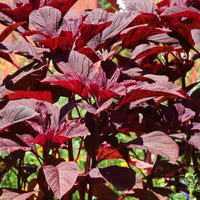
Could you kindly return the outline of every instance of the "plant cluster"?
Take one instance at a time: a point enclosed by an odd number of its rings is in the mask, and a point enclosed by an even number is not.
[[[75,11],[69,10],[76,0],[21,0],[15,5],[0,3],[0,22],[7,27],[0,33],[0,57],[8,61],[18,68],[15,73],[6,77],[2,82],[0,88],[0,151],[8,153],[0,158],[2,165],[0,173],[0,182],[11,169],[15,172],[17,180],[17,188],[1,188],[1,198],[22,200],[27,199],[73,199],[74,194],[78,195],[78,199],[121,200],[128,197],[149,200],[168,199],[171,194],[182,191],[189,193],[188,189],[182,182],[188,169],[193,171],[198,179],[200,178],[199,161],[200,120],[199,115],[200,96],[199,89],[195,89],[199,82],[186,85],[186,76],[200,56],[198,48],[200,44],[200,2],[196,0],[163,0],[156,4],[152,1],[142,0],[125,0],[127,12],[111,13],[99,8],[84,11],[81,17],[77,17]],[[17,54],[26,57],[30,63],[24,66],[19,66],[11,59],[11,54]],[[32,165],[26,162],[26,155],[31,152],[38,161],[39,165]],[[106,166],[105,161],[114,159],[125,161],[126,166],[112,165]],[[20,39],[14,41],[4,41],[14,30]],[[158,187],[155,181],[161,178],[165,179],[163,187]],[[81,155],[83,155],[84,168],[82,170],[78,162]],[[73,145],[75,141],[79,143],[78,147]],[[179,79],[180,85],[174,84]],[[42,147],[42,154],[37,150]],[[194,196],[198,197],[199,193],[195,192]],[[59,107],[61,100],[63,104]]]

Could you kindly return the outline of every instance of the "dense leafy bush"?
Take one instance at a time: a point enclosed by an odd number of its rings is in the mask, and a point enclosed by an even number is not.
[[[88,10],[83,12],[81,17],[77,18],[74,11],[68,10],[77,0],[21,0],[15,6],[0,2],[0,22],[6,26],[0,35],[0,56],[19,68],[15,73],[6,77],[1,83],[0,122],[0,152],[7,152],[1,158],[1,164],[0,181],[11,171],[16,174],[17,188],[1,188],[1,198],[6,199],[73,199],[75,194],[78,199],[90,199],[94,197],[104,200],[121,200],[127,197],[143,199],[167,199],[175,193],[184,192],[197,197],[200,193],[196,190],[197,180],[192,190],[183,183],[186,172],[195,174],[196,180],[200,179],[199,160],[200,137],[199,108],[199,89],[194,89],[199,83],[186,84],[186,76],[200,56],[198,48],[200,44],[200,3],[196,0],[164,0],[158,3],[142,0],[125,0],[127,12],[114,14],[101,9]],[[13,61],[10,54],[18,54],[29,59],[29,65],[18,67]],[[4,41],[7,36],[15,30],[20,40],[12,41]],[[38,160],[38,164],[34,165],[25,161],[30,152]],[[124,166],[116,165],[104,160],[124,160]],[[158,187],[156,180],[163,180],[163,187]],[[178,79],[181,86],[175,84]],[[42,148],[42,153],[37,150]],[[80,156],[82,160],[80,165]]]

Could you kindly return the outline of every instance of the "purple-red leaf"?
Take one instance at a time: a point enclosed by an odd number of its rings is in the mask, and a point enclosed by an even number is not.
[[[44,34],[46,34],[52,36],[58,36],[59,25],[62,15],[61,17],[61,12],[57,9],[53,8],[49,6],[45,6],[37,10],[32,11],[29,17],[30,24],[31,23],[32,23],[36,29]]]
[[[15,141],[15,138],[11,136],[13,138],[9,138],[3,137],[1,135],[0,140],[0,151],[3,152],[9,152],[9,153],[17,150],[28,151],[32,149],[26,145],[26,144],[21,141]]]
[[[77,72],[83,74],[85,76],[90,77],[88,78],[92,79],[97,70],[93,64],[93,62],[86,56],[76,51],[71,51],[69,56],[68,61],[67,63],[62,61],[57,63],[56,63],[63,73],[73,72]]]
[[[164,133],[160,131],[153,131],[153,132],[146,134],[145,134],[141,136],[136,139],[126,143],[122,143],[123,146],[127,148],[136,148],[150,151],[151,152],[167,158],[171,161],[175,161],[178,159],[179,153],[179,148],[176,142],[167,135]]]
[[[123,190],[132,189],[136,182],[136,174],[132,169],[123,167],[115,166],[108,166],[110,167],[96,168],[92,169],[89,173],[89,175],[91,179],[91,181],[103,183],[110,183],[118,190]]]
[[[188,142],[188,143],[192,145],[198,149],[200,149],[200,142],[199,144],[200,137],[200,133],[194,133],[196,134],[192,135]]]
[[[41,61],[42,61],[40,55],[44,52],[49,50],[41,48],[36,48],[32,46],[32,45],[27,42],[23,41],[5,41],[0,43],[0,50],[3,52],[13,54],[15,53],[20,54],[26,57],[35,59]],[[41,50],[41,52],[38,51]]]
[[[56,166],[51,165],[47,165],[43,167],[43,171],[47,182],[54,194],[54,196],[59,197],[57,198],[61,199],[63,195],[67,193],[73,186],[75,183],[79,173],[77,164],[74,162],[63,162]]]
[[[9,200],[22,200],[27,199],[32,195],[35,193],[36,193],[36,191],[26,192],[15,189],[13,189],[1,188],[0,191],[0,196],[1,194],[0,198],[2,199]]]
[[[148,13],[157,14],[156,9],[157,9],[157,5],[154,2],[146,0],[139,1],[137,0],[125,0],[126,8],[129,11],[138,11],[142,13]]]
[[[57,131],[57,134],[53,137],[52,142],[55,143],[61,144],[67,140],[76,137],[81,137],[85,136],[89,134],[89,132],[85,125],[82,124],[74,120],[68,120],[67,122],[63,122],[59,127]]]
[[[100,33],[95,36],[88,42],[88,46],[92,48],[93,49],[94,49],[99,46],[98,45],[115,36],[118,34],[128,26],[139,14],[140,13],[134,12],[129,12],[125,13],[120,13],[113,15],[110,16],[108,20],[108,21],[112,21],[112,24]]]
[[[103,111],[108,109],[111,105],[113,101],[113,98],[108,99],[106,102],[105,102],[97,109],[92,106],[88,104],[82,103],[78,103],[79,106],[83,109],[84,109],[89,112],[96,115]]]
[[[32,118],[38,115],[39,114],[32,109],[26,106],[20,105],[16,106],[8,107],[7,108],[0,112],[0,132],[1,132],[8,127],[13,124],[27,120]]]

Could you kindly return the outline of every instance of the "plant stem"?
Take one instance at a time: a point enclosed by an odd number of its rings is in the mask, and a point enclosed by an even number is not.
[[[68,149],[69,157],[69,161],[74,161],[73,151],[73,147],[72,140],[71,138],[69,141],[68,139]]]
[[[96,167],[97,163],[96,157],[98,152],[98,147],[99,143],[98,145],[99,133],[99,116],[95,116],[95,132],[93,136],[94,138],[94,142],[92,156],[92,169]],[[89,186],[88,200],[92,200],[93,192],[93,186],[91,183]]]
[[[156,161],[151,171],[151,173],[148,178],[147,181],[147,182],[144,187],[144,191],[145,190],[150,187],[151,187],[152,183],[152,178],[153,180],[154,173],[161,158],[162,157],[158,156],[157,157]]]

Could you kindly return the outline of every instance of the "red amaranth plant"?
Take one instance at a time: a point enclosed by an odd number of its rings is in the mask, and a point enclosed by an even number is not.
[[[130,196],[142,199],[166,199],[174,192],[170,186],[174,186],[177,191],[187,191],[186,186],[181,183],[188,168],[192,166],[196,174],[200,179],[199,160],[200,121],[199,116],[199,89],[194,90],[190,97],[188,94],[199,82],[186,86],[186,75],[192,68],[199,58],[200,14],[199,2],[194,0],[170,1],[163,0],[156,4],[152,1],[140,0],[125,0],[127,12],[113,14],[99,8],[82,12],[82,17],[78,18],[74,11],[69,10],[76,0],[55,0],[43,1],[21,0],[15,6],[0,2],[0,22],[7,27],[0,33],[0,57],[6,60],[19,68],[15,73],[6,77],[2,82],[0,89],[1,100],[0,105],[0,151],[8,153],[6,157],[1,156],[4,167],[0,173],[0,182],[6,176],[9,171],[15,169],[18,182],[18,188],[1,188],[1,194],[4,199],[54,199],[72,199],[75,192],[81,200],[86,199],[90,200],[94,197],[99,199],[120,200]],[[11,59],[10,54],[17,54],[27,58],[30,62],[21,68]],[[26,152],[31,152],[39,162],[39,166],[26,164]],[[112,159],[123,160],[127,166],[112,165],[107,167],[103,161]],[[13,41],[4,41],[7,36],[14,31],[19,36],[19,40]],[[153,179],[165,178],[165,186],[159,189]],[[84,169],[80,169],[79,159],[84,151]],[[42,147],[42,156],[37,149],[38,145]],[[176,80],[181,80],[181,86],[175,84]],[[79,146],[74,147],[74,141],[79,141]],[[66,100],[59,106],[61,97]],[[139,156],[136,152],[142,152],[143,156]],[[61,154],[61,150],[65,150],[65,155]],[[36,177],[30,181],[31,175]]]

